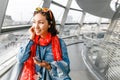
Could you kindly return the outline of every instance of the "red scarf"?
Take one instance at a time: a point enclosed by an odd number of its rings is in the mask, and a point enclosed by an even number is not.
[[[53,57],[55,61],[58,61],[62,60],[62,54],[60,46],[60,42],[58,36],[52,36],[50,35],[52,34],[48,33],[45,39],[41,38],[39,40],[39,36],[36,36],[34,42],[40,45],[41,46],[46,46],[50,44],[51,42],[52,44],[52,51]]]
[[[35,80],[34,77],[36,73],[35,70],[35,65],[33,61],[33,57],[37,56],[36,55],[36,44],[39,44],[41,46],[46,46],[50,44],[51,42],[52,44],[52,51],[53,57],[55,61],[58,61],[62,60],[62,52],[61,51],[60,44],[59,40],[57,36],[52,36],[50,35],[52,34],[48,33],[45,39],[41,38],[39,40],[39,36],[35,36],[35,37],[34,41],[33,39],[34,43],[31,47],[31,50],[30,55],[26,62],[24,62],[23,71],[22,72],[19,80]]]
[[[36,80],[35,77],[36,72],[35,69],[35,65],[33,60],[33,56],[34,58],[36,56],[36,52],[33,50],[36,50],[36,45],[34,43],[31,48],[31,52],[28,54],[30,54],[28,59],[26,59],[28,60],[24,62],[23,69],[21,73],[20,79],[17,80]]]

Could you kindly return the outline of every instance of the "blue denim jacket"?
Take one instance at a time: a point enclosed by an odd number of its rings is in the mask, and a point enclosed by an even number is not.
[[[62,50],[62,56],[63,60],[59,61],[54,61],[53,57],[52,52],[51,44],[50,44],[47,46],[41,46],[37,45],[36,54],[36,55],[40,60],[44,60],[48,62],[48,64],[49,62],[52,68],[50,71],[46,70],[46,69],[41,67],[37,65],[35,65],[36,69],[36,72],[40,74],[41,76],[39,80],[71,80],[68,74],[69,74],[70,70],[70,62],[68,56],[67,50],[65,42],[61,39],[59,39],[61,48]],[[30,40],[25,48],[23,47],[20,48],[20,52],[17,56],[17,59],[18,63],[22,64],[23,63],[27,60],[29,56],[30,48],[34,42],[31,40]]]

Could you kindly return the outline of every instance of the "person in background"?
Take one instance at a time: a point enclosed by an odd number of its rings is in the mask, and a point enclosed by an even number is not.
[[[69,75],[70,69],[70,63],[66,46],[65,42],[60,38],[57,36],[58,32],[56,28],[56,24],[54,16],[51,10],[47,8],[42,8],[38,7],[34,12],[33,20],[33,24],[31,28],[29,29],[30,35],[30,39],[28,43],[25,48],[21,48],[20,53],[19,52],[17,56],[18,60],[17,61],[22,64],[23,64],[23,66],[21,74],[19,76],[19,80],[71,80],[71,79]]]

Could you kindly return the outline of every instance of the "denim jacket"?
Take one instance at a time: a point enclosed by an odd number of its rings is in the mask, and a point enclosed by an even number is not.
[[[64,60],[58,61],[54,61],[53,57],[52,52],[51,44],[50,44],[47,46],[41,46],[37,45],[36,54],[36,56],[40,58],[42,60],[44,60],[48,62],[51,66],[52,67],[50,71],[46,70],[46,69],[41,67],[37,65],[35,65],[36,69],[35,67],[37,74],[38,72],[41,76],[42,77],[38,80],[71,80],[70,76],[69,78],[70,66],[70,62],[68,56],[67,48],[65,42],[61,39],[59,39],[62,52],[62,59]],[[20,53],[18,53],[17,57],[17,61],[18,63],[22,64],[27,60],[29,56],[30,48],[34,42],[31,40],[30,40],[25,47],[21,47],[20,49]]]

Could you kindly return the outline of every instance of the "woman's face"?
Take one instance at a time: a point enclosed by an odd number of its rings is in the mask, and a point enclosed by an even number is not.
[[[47,19],[46,21],[46,16],[43,16],[43,15],[39,13],[35,15],[33,19],[33,25],[36,35],[40,35],[41,37],[45,37],[48,32],[48,29],[50,25],[49,26]]]

